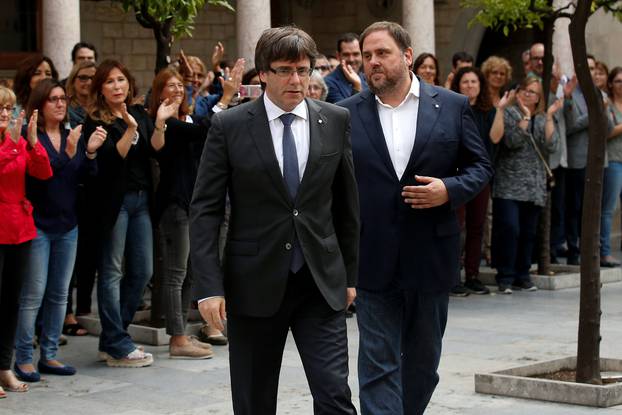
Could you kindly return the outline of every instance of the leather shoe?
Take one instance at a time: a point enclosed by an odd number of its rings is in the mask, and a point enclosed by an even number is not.
[[[76,373],[76,369],[73,367],[68,365],[58,366],[47,365],[44,361],[40,360],[38,363],[38,369],[40,373],[44,373],[49,374],[63,376],[71,376]]]
[[[568,257],[567,261],[567,265],[572,265],[576,266],[580,265],[580,262],[579,257],[574,256],[572,257]]]
[[[14,367],[13,367],[16,377],[21,380],[25,382],[32,382],[30,383],[39,382],[40,380],[40,373],[35,371],[33,372],[26,372],[21,370],[17,364],[14,364]]]
[[[600,267],[611,268],[619,267],[621,264],[618,262],[617,261],[613,261],[601,260],[600,263]]]

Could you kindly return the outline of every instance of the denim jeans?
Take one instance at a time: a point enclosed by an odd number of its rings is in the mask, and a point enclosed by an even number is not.
[[[162,257],[162,287],[164,302],[166,310],[166,332],[170,335],[184,335],[187,313],[191,300],[191,292],[192,276],[189,265],[189,253],[190,249],[189,232],[189,222],[188,213],[176,204],[172,203],[164,210],[160,223],[160,233]]]
[[[380,292],[367,291],[359,288],[357,292],[356,304],[359,339],[358,373],[359,379],[361,415],[418,415],[423,414],[439,380],[437,372],[441,356],[442,338],[446,327],[448,306],[448,293],[423,293],[398,289]]]
[[[78,227],[64,233],[50,233],[37,229],[37,236],[31,243],[25,275],[21,291],[19,311],[15,345],[16,349],[16,364],[22,364],[33,363],[33,340],[37,315],[41,307],[41,320],[42,328],[39,340],[41,351],[41,359],[45,361],[55,360],[65,315],[69,286],[75,262],[77,245]]]
[[[496,279],[498,284],[505,284],[510,285],[516,282],[530,280],[529,272],[536,235],[538,220],[542,208],[533,203],[499,198],[493,198],[492,254],[493,266],[497,271]]]
[[[611,255],[611,246],[610,242],[612,221],[612,217],[618,201],[618,198],[622,190],[622,162],[610,161],[608,166],[605,170],[604,174],[603,191],[602,208],[601,225],[600,246],[601,256],[606,256]]]
[[[102,330],[99,341],[99,349],[116,358],[123,358],[134,350],[135,346],[127,330],[142,299],[144,290],[153,273],[153,241],[152,228],[148,205],[148,195],[146,191],[129,191],[125,195],[118,217],[112,229],[104,236],[97,285],[98,306]]]

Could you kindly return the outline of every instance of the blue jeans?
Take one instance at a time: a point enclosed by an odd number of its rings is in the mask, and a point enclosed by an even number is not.
[[[16,364],[21,364],[33,363],[33,340],[37,315],[41,307],[42,329],[39,341],[41,349],[41,359],[45,361],[55,360],[65,315],[69,286],[76,258],[78,227],[64,233],[47,233],[38,229],[36,238],[32,241],[28,254],[28,260],[21,291],[16,339]]]
[[[448,293],[433,294],[396,289],[380,292],[367,291],[359,288],[357,292],[356,305],[359,334],[359,347],[358,368],[361,415],[415,415],[423,414],[439,380],[437,372],[441,356],[442,340],[447,321]]]
[[[97,290],[99,313],[102,329],[99,341],[99,349],[116,358],[123,358],[134,350],[135,346],[127,330],[142,299],[144,290],[153,273],[153,241],[152,228],[148,205],[148,195],[146,191],[129,191],[125,195],[118,217],[112,229],[104,236],[99,271]],[[125,257],[125,267],[122,265]]]
[[[542,208],[533,203],[499,198],[493,198],[493,207],[492,248],[492,256],[493,266],[497,271],[496,279],[498,284],[510,285],[522,281],[530,281],[529,270],[531,266],[532,254],[536,238],[536,234],[539,216]]]
[[[611,234],[612,218],[619,196],[622,191],[622,162],[610,161],[608,166],[605,170],[604,174],[603,191],[602,208],[601,225],[600,246],[601,256],[607,256],[611,255],[611,247],[610,240]]]

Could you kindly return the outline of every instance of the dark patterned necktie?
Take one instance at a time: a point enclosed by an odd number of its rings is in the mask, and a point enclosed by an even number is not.
[[[282,142],[283,154],[283,176],[287,186],[291,199],[295,202],[297,192],[300,182],[298,160],[295,141],[291,126],[296,116],[290,113],[281,114],[280,118],[284,126]],[[296,234],[292,247],[292,255],[290,269],[293,273],[297,273],[301,269],[304,264],[304,257]]]

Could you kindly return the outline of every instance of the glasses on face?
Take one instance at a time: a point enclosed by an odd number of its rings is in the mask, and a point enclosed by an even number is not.
[[[532,56],[530,59],[533,61],[543,61],[544,57],[545,56]]]
[[[281,78],[290,78],[295,72],[299,78],[306,78],[310,76],[312,69],[308,67],[301,67],[297,68],[287,67],[283,67],[271,68],[270,66],[269,70]]]
[[[533,90],[526,89],[522,91],[525,96],[534,96],[538,95],[538,92]]]
[[[0,114],[6,111],[7,113],[11,114],[14,110],[14,106],[10,105],[3,105],[5,106],[0,106]]]
[[[312,91],[322,91],[323,88],[319,85],[309,84],[308,89]]]
[[[60,102],[64,104],[66,104],[68,100],[66,96],[53,96],[48,98],[48,102],[52,103],[52,104],[56,105]]]
[[[329,65],[319,65],[321,66],[316,66],[315,69],[318,69],[320,71],[329,71],[331,69]]]
[[[87,75],[77,75],[76,78],[77,79],[82,82],[87,82],[92,80],[93,78],[93,76]]]

